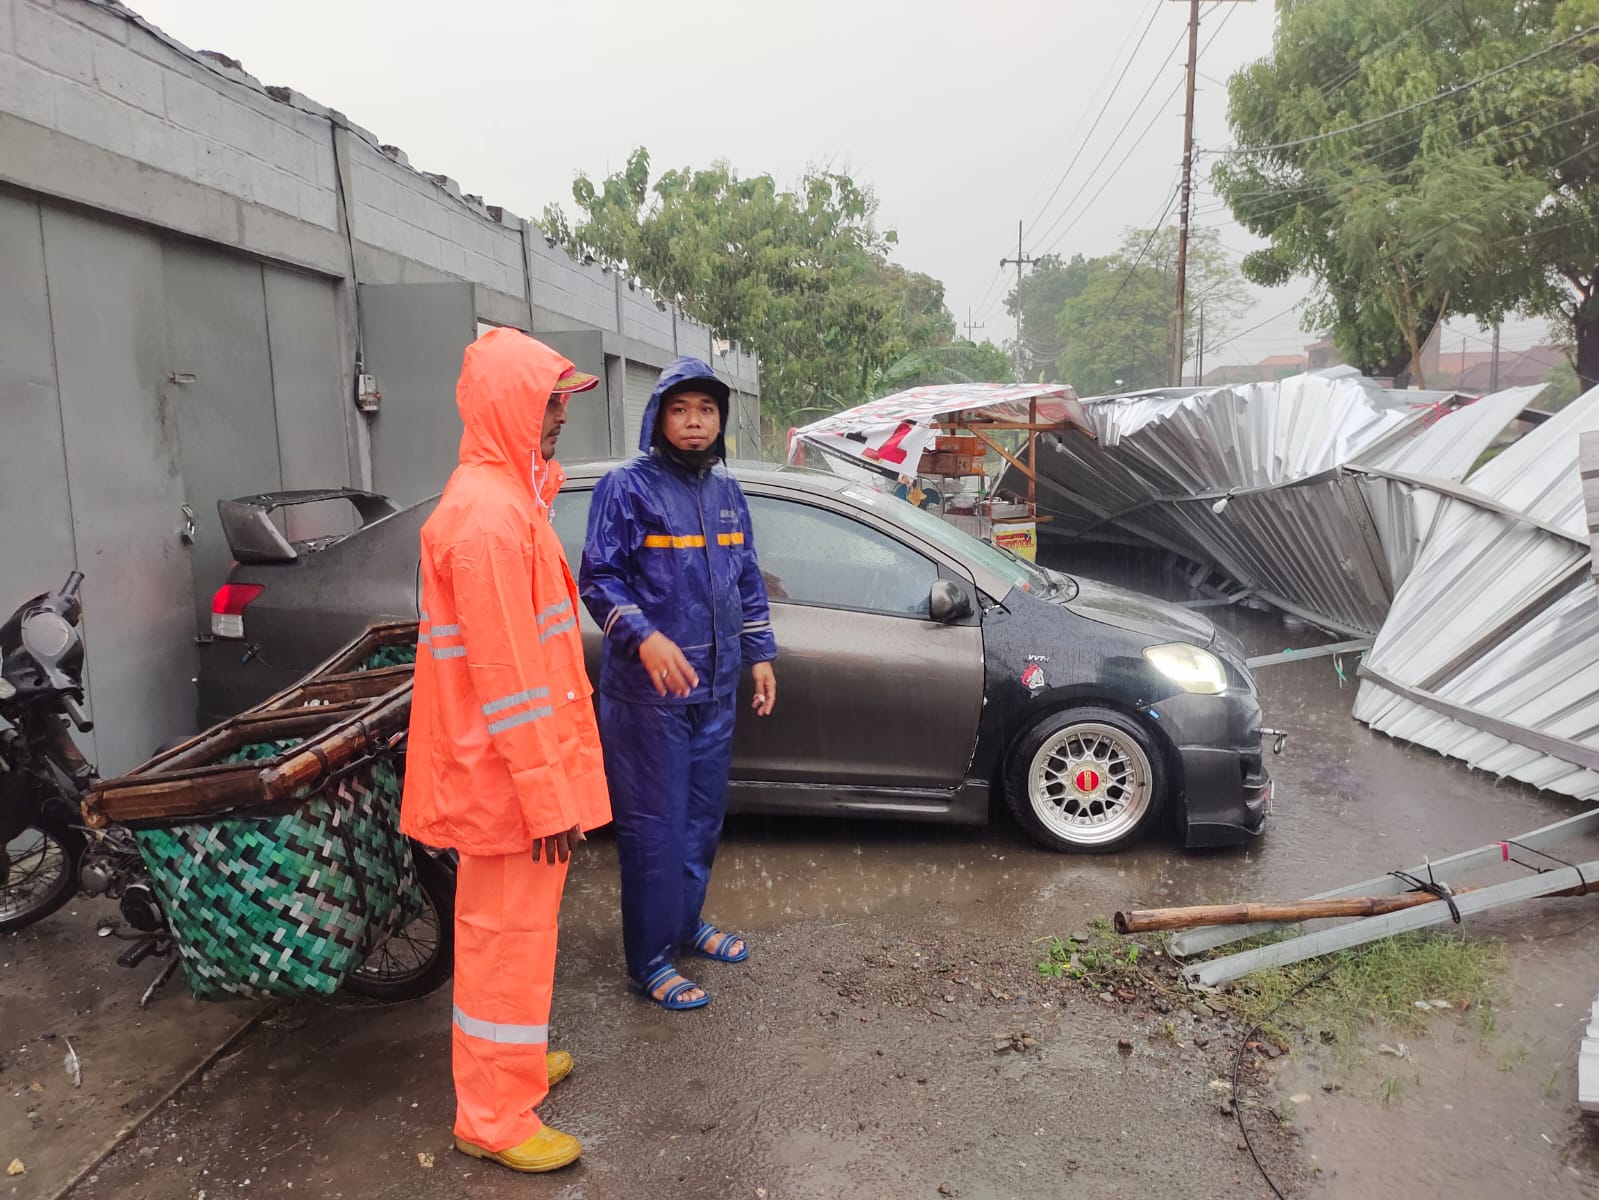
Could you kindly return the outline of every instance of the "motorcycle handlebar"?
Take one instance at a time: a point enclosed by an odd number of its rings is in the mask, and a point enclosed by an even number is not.
[[[83,573],[74,569],[69,575],[67,580],[61,591],[61,595],[68,599],[77,600],[80,587],[84,579]]]
[[[60,697],[63,707],[74,724],[81,731],[86,732],[93,731],[94,723],[75,698],[65,694]]]

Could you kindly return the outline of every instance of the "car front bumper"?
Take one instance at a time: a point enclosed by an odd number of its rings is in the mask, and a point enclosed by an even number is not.
[[[1176,749],[1182,772],[1182,803],[1178,811],[1183,843],[1186,849],[1238,845],[1261,833],[1271,810],[1274,784],[1265,765],[1261,740],[1262,714],[1254,692],[1235,688],[1218,696],[1181,695],[1154,706],[1161,726]]]

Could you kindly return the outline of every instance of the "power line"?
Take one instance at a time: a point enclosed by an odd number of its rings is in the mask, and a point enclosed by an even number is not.
[[[1053,251],[1085,217],[1095,203],[1143,144],[1156,124],[1165,116],[1165,108],[1184,86],[1184,79],[1179,79],[1137,138],[1131,140],[1128,151],[1109,175],[1103,180],[1071,222],[1061,232],[1046,252]],[[1207,51],[1236,10],[1230,7],[1200,51],[1201,56]],[[1118,140],[1143,106],[1142,99],[1117,136]],[[1048,236],[1070,209],[1069,205],[1054,224],[1038,241]],[[1146,90],[1145,99],[1151,93]]]
[[[1162,0],[1155,0],[1146,24],[1125,64],[1117,75],[1114,85],[1100,108],[1077,150],[1055,184],[1054,188],[1026,228],[1030,234],[1045,212],[1057,197],[1088,145],[1123,83],[1130,75],[1132,62],[1142,48],[1160,15]]]
[[[1092,209],[1094,204],[1142,145],[1156,124],[1168,114],[1163,110],[1183,87],[1183,81],[1179,79],[1138,137],[1130,141],[1128,150],[1112,171],[1095,189],[1073,219],[1059,234],[1044,253],[1053,252]],[[1061,213],[1064,218],[1069,208]]]
[[[1300,301],[1244,330],[1210,346],[1208,350],[1215,352],[1288,315],[1303,307],[1305,301]]]
[[[1503,66],[1417,102],[1378,116],[1330,131],[1284,142],[1261,146],[1239,147],[1224,151],[1212,152],[1218,155],[1247,156],[1263,154],[1320,142],[1375,126],[1395,117],[1407,114],[1456,95],[1579,41],[1598,30],[1599,26],[1589,26],[1568,37]]]
[[[1154,242],[1162,231],[1165,221],[1178,197],[1179,191],[1175,185],[1160,215],[1152,225],[1150,233],[1133,264],[1119,286],[1108,307],[1111,311],[1111,320],[1120,315],[1120,309],[1115,306],[1138,271]]]
[[[1409,26],[1370,54],[1353,55],[1353,64],[1343,73],[1316,91],[1316,99],[1324,99],[1334,91],[1340,89],[1356,77],[1364,67],[1369,66],[1409,37],[1419,33],[1445,12],[1453,9],[1455,0],[1442,0],[1438,5],[1419,21]],[[1279,133],[1285,118],[1280,117],[1273,125],[1272,134]]]
[[[1292,211],[1301,204],[1297,194],[1315,188],[1293,185],[1274,189],[1263,188],[1239,194],[1236,198],[1241,201],[1251,198],[1276,196],[1282,198],[1282,203],[1248,214],[1252,221],[1267,221]],[[1416,161],[1412,160],[1374,173],[1332,182],[1324,189],[1329,199],[1336,200],[1380,180],[1394,179],[1416,169]],[[1539,115],[1564,103],[1563,97],[1551,102],[1536,112],[1481,128],[1458,142],[1459,148],[1471,145],[1481,137],[1522,124],[1535,122]],[[1550,124],[1537,126],[1544,133],[1599,115],[1599,108],[1594,108]],[[1225,213],[1234,221],[1232,204],[1222,197],[1218,203],[1205,208],[1195,215],[1202,219]]]

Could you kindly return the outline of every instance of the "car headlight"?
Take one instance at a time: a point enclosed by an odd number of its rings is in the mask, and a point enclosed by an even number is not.
[[[1189,693],[1212,695],[1226,691],[1227,675],[1223,662],[1205,650],[1191,644],[1177,643],[1148,647],[1143,652],[1145,658],[1168,679]]]

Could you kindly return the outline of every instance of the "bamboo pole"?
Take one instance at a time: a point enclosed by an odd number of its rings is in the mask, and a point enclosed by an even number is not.
[[[1376,916],[1438,902],[1441,898],[1429,892],[1409,892],[1394,896],[1350,897],[1278,902],[1207,905],[1118,912],[1113,915],[1117,933],[1132,934],[1207,926],[1262,923],[1296,923],[1310,920]],[[1599,879],[1593,882],[1548,894],[1552,896],[1571,897],[1599,892]],[[1461,896],[1479,889],[1461,886],[1452,890],[1452,895]]]
[[[1385,897],[1357,897],[1289,902],[1246,903],[1192,906],[1118,912],[1113,916],[1117,933],[1127,934],[1196,927],[1264,922],[1290,923],[1316,919],[1374,916],[1435,902],[1438,898],[1430,893],[1410,893]]]

